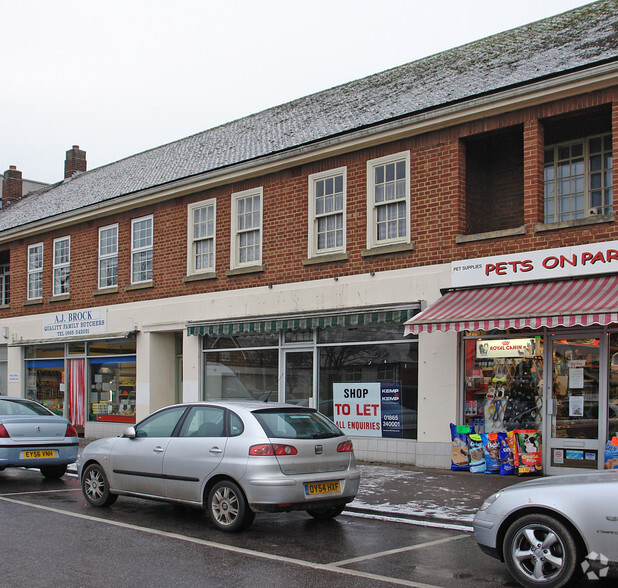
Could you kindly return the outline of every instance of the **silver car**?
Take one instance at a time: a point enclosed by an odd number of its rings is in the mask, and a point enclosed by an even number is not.
[[[0,400],[0,471],[8,467],[38,468],[46,478],[60,478],[66,473],[67,465],[76,462],[78,453],[78,433],[68,420],[56,415],[40,404],[26,399],[7,397],[2,396]]]
[[[534,479],[514,485],[494,494],[487,499],[476,514],[473,523],[476,538],[482,550],[505,562],[512,576],[523,586],[546,587],[563,586],[576,577],[585,574],[591,579],[615,575],[618,570],[618,470],[595,472]]]
[[[276,512],[303,510],[318,520],[339,516],[347,503],[353,500],[358,490],[360,477],[356,464],[351,441],[328,419],[313,409],[275,403],[230,401],[194,403],[169,406],[154,413],[119,437],[100,439],[86,446],[77,464],[84,497],[93,506],[111,505],[120,494],[164,500],[205,508],[214,524],[223,531],[238,531],[249,526],[257,512]]]

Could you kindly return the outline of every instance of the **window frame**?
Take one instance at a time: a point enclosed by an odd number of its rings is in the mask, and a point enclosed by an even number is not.
[[[43,279],[44,257],[44,242],[40,242],[28,246],[27,265],[27,300],[40,300],[43,296]],[[33,260],[32,251],[40,247],[40,253],[39,255],[40,263],[34,267],[32,265]],[[36,287],[35,295],[31,295],[33,294],[33,280],[36,280],[34,287]]]
[[[154,230],[154,216],[151,214],[136,218],[131,220],[131,284],[140,284],[152,282],[153,278],[153,252]],[[135,242],[136,236],[136,224],[149,222],[149,235],[146,235],[147,244],[136,246]],[[135,270],[136,256],[141,256],[146,253],[146,270],[139,270],[139,274],[143,274],[143,279],[137,279]],[[141,260],[137,262],[143,265],[144,261]],[[151,254],[148,260],[148,253]]]
[[[0,306],[5,306],[10,304],[10,264],[6,263],[7,264],[0,264]]]
[[[575,221],[609,213],[599,209],[608,209],[610,214],[613,211],[613,185],[607,185],[603,179],[608,173],[611,180],[613,171],[613,152],[603,148],[608,137],[611,149],[612,141],[612,132],[607,132],[596,134],[550,144],[544,146],[543,185],[543,224],[549,224]],[[569,162],[570,171],[573,166],[573,160],[583,158],[583,173],[575,175],[571,172],[568,177],[572,184],[572,178],[581,175],[583,182],[583,209],[572,209],[573,199],[578,192],[571,191],[568,195],[571,207],[568,213],[559,211],[559,186],[561,178],[559,177],[558,170],[561,162]],[[570,154],[568,158],[561,158],[559,152],[561,148],[567,148],[582,143],[582,153],[579,157]],[[600,190],[602,200],[605,201],[604,194],[608,189],[611,194],[611,203],[603,203],[594,207],[591,201],[592,192]],[[591,157],[599,154],[601,158],[601,168],[597,170],[591,170]],[[598,138],[601,142],[601,152],[591,153],[590,142]],[[601,178],[601,185],[598,189],[591,187],[591,179],[594,174],[599,174]],[[609,152],[612,159],[612,168],[606,168],[604,158]],[[553,161],[550,165],[546,161],[548,150],[553,150]],[[548,214],[547,209],[549,201],[553,203],[553,212]],[[549,198],[547,189],[549,185],[553,185],[553,193]],[[548,179],[547,172],[549,168],[553,168],[553,177]],[[567,213],[569,218],[559,218]],[[584,216],[579,216],[580,212]]]
[[[336,253],[344,253],[346,250],[346,237],[347,173],[347,166],[336,168],[308,175],[308,234],[309,238],[308,247],[308,257],[313,258]],[[342,203],[340,211],[333,208],[331,212],[317,212],[317,183],[333,178],[342,177]],[[331,218],[339,216],[340,214],[342,218],[342,225],[340,229],[336,227],[333,232],[337,234],[340,230],[342,234],[342,244],[329,247],[319,248],[319,220]],[[339,192],[333,191],[333,196]]]
[[[98,252],[98,288],[101,289],[113,288],[118,286],[118,259],[119,237],[119,227],[118,223],[111,224],[99,227]],[[108,231],[113,229],[115,233],[115,247],[114,251],[103,254],[101,252],[102,243],[101,239],[103,231]],[[111,278],[113,283],[103,283],[102,278],[101,267],[103,262],[107,262],[109,260],[115,260],[115,270]]]
[[[216,198],[206,200],[194,203],[188,205],[188,219],[187,223],[188,229],[187,233],[188,241],[188,250],[187,269],[188,275],[194,275],[214,272],[216,267],[216,223],[217,219],[216,210]],[[201,237],[196,237],[194,215],[197,210],[212,210],[212,234]],[[211,249],[212,265],[197,269],[197,249],[198,243],[203,243],[211,240]],[[206,219],[205,223],[208,227],[210,221]],[[205,255],[202,252],[200,256]]]
[[[233,270],[247,267],[262,266],[263,244],[263,187],[259,187],[231,194],[231,244],[230,267]],[[260,207],[258,228],[252,227],[249,229],[238,229],[238,220],[239,202],[242,200],[252,199],[259,196]],[[241,235],[250,233],[251,232],[257,232],[258,236],[257,242],[252,246],[259,248],[259,254],[256,258],[249,261],[240,261],[240,255],[242,247],[240,241]]]
[[[367,161],[367,249],[369,250],[396,244],[409,244],[411,240],[411,233],[410,192],[411,188],[410,169],[410,151],[403,151]],[[375,172],[376,168],[404,161],[405,169],[404,187],[405,193],[403,198],[396,198],[376,203],[376,195]],[[377,230],[378,226],[378,209],[392,204],[401,202],[405,203],[405,235],[378,240]]]
[[[53,250],[52,254],[53,258],[52,270],[53,280],[53,296],[58,296],[70,294],[70,269],[71,247],[71,242],[70,235],[53,239]],[[59,262],[57,258],[58,252],[57,248],[66,242],[68,245],[66,251],[67,259]],[[57,280],[57,276],[61,275],[63,270],[67,270],[66,276],[63,283],[61,278]]]

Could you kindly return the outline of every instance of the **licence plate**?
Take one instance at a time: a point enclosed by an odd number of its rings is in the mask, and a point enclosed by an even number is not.
[[[327,482],[305,483],[305,495],[308,496],[323,494],[337,493],[340,492],[340,481],[325,481]]]
[[[27,459],[53,458],[56,457],[56,450],[30,450],[28,451],[23,451],[23,459]]]

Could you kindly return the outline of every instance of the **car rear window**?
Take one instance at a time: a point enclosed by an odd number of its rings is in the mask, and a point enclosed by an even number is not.
[[[300,408],[274,409],[255,410],[253,414],[261,425],[269,438],[304,439],[316,439],[343,436],[341,430],[329,420],[315,410]]]
[[[42,406],[35,403],[31,403],[26,401],[16,401],[5,399],[0,399],[0,415],[30,416],[34,414],[39,415],[49,415],[53,414]]]

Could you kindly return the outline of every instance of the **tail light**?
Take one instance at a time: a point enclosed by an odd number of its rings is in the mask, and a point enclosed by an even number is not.
[[[297,450],[294,446],[283,444],[268,444],[262,444],[254,445],[249,448],[249,455],[256,456],[283,456],[294,455],[298,454]]]
[[[66,437],[77,437],[78,435],[77,431],[76,430],[73,425],[69,424],[68,424],[66,429],[65,436]]]
[[[10,437],[4,425],[0,424],[0,438],[8,438]]]
[[[353,450],[353,445],[351,440],[347,440],[339,444],[337,448],[337,452],[352,452]]]

